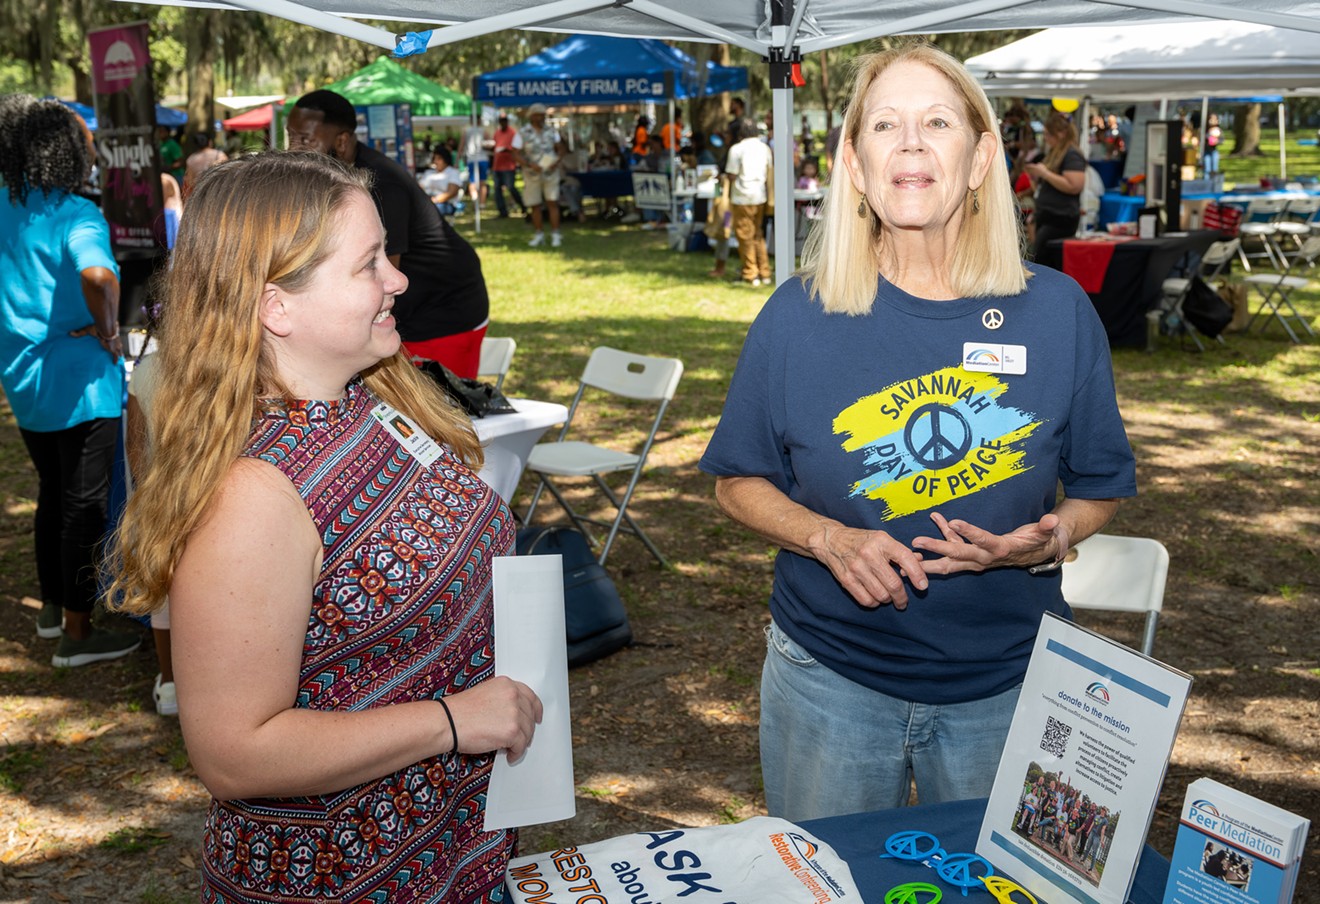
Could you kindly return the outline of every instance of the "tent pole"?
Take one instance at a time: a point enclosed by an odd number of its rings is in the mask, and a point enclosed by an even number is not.
[[[896,20],[882,22],[852,31],[833,34],[827,37],[810,38],[799,41],[797,45],[804,54],[888,36],[946,30],[938,27],[977,15],[1009,8],[1028,5],[1027,0],[975,0]]]
[[[1278,124],[1280,151],[1280,178],[1286,185],[1287,179],[1286,148],[1285,136],[1286,132],[1285,114],[1286,116],[1286,107],[1285,102],[1280,101],[1278,105]]]
[[[1088,161],[1089,166],[1090,154],[1090,131],[1091,109],[1091,99],[1089,95],[1083,98],[1082,115],[1082,120],[1078,129],[1082,154]]]
[[[1199,162],[1202,166],[1205,159],[1208,110],[1208,96],[1203,96],[1201,110],[1198,149],[1201,158]],[[1208,179],[1211,175],[1203,170],[1203,178]]]
[[[560,0],[519,11],[485,17],[432,30],[427,40],[427,49],[433,48],[505,30],[523,28],[615,5],[615,0]]]
[[[227,0],[230,5],[247,10],[264,13],[377,46],[393,51],[398,46],[398,36],[393,33],[349,19],[285,0]]]
[[[775,276],[777,286],[788,280],[796,268],[795,251],[795,207],[793,199],[794,174],[792,152],[794,139],[792,126],[793,108],[793,87],[777,87],[773,88],[773,115],[775,138],[773,149],[775,202],[774,224]]]
[[[681,13],[653,0],[632,0],[625,5],[630,10],[714,39],[721,43],[725,43],[740,47],[752,53],[764,56],[768,49],[766,45],[701,19]],[[600,3],[599,6],[614,6],[616,2]]]
[[[775,201],[774,230],[775,284],[780,285],[788,280],[796,268],[795,220],[793,154],[794,133],[793,126],[793,60],[800,60],[795,46],[786,43],[790,30],[801,23],[802,7],[810,0],[772,0],[770,7],[771,17],[771,45],[769,58],[774,138],[772,150],[773,184]]]
[[[671,140],[669,149],[670,190],[671,207],[670,214],[670,223],[676,227],[679,223],[677,200],[676,194],[678,186],[678,171],[675,164],[675,157],[677,149],[677,137],[672,134],[675,130],[671,128]],[[668,123],[671,127],[674,122],[675,101],[671,91],[668,101]],[[678,250],[685,251],[685,247]]]
[[[1240,4],[1236,6],[1199,0],[1092,0],[1101,4],[1199,17],[1251,23],[1320,34],[1320,18],[1309,15],[1273,12],[1254,8],[1252,4]]]

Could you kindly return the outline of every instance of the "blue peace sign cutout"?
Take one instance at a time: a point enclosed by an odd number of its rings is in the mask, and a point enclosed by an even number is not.
[[[947,854],[941,847],[937,838],[929,833],[918,831],[904,831],[892,834],[885,842],[886,854],[880,854],[881,859],[891,857],[905,860],[922,861],[934,856],[938,860]],[[928,848],[923,850],[928,842]]]
[[[962,889],[963,896],[967,896],[969,888],[980,888],[985,877],[992,877],[994,873],[993,867],[986,859],[971,853],[955,853],[945,855],[936,866],[936,872],[945,881]]]
[[[938,904],[942,897],[942,891],[937,887],[929,883],[913,882],[896,886],[887,892],[884,899],[885,904]]]

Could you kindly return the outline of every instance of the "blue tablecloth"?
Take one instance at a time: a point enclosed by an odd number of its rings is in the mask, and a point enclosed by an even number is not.
[[[1116,192],[1107,192],[1101,197],[1098,218],[1098,226],[1102,229],[1110,223],[1136,222],[1139,210],[1145,205],[1145,196],[1133,196],[1123,195]]]
[[[891,858],[881,859],[885,840],[895,832],[911,830],[929,832],[937,837],[947,852],[973,852],[987,800],[970,800],[936,805],[894,809],[804,822],[802,827],[830,845],[847,863],[866,904],[883,904],[885,893],[896,885],[912,881],[932,882],[945,890],[944,900],[951,903],[964,900],[955,887],[946,885],[924,865]],[[1146,845],[1139,862],[1137,875],[1129,900],[1133,904],[1161,904],[1170,863],[1152,848]],[[987,894],[965,899],[983,902],[991,900]],[[1042,899],[1039,904],[1050,904]]]

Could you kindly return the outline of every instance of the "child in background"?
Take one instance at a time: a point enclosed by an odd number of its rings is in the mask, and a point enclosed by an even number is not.
[[[801,164],[799,177],[796,184],[796,189],[814,191],[819,188],[819,177],[818,164],[814,158],[805,158]]]

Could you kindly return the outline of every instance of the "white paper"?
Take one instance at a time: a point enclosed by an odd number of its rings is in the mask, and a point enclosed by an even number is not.
[[[574,817],[575,804],[562,569],[562,558],[556,554],[518,557],[496,557],[493,562],[495,649],[495,673],[525,683],[537,694],[543,704],[543,717],[525,754],[513,764],[504,752],[496,756],[486,800],[485,831],[536,824]]]
[[[979,835],[975,851],[1043,900],[1087,904],[1124,904],[1129,892],[1190,687],[1191,677],[1110,640],[1048,613],[1043,617]],[[1090,869],[1089,858],[1073,858],[1020,829],[1019,805],[1025,795],[1025,782],[1041,775],[1107,809],[1116,829],[1108,831],[1097,858],[1103,869]]]

